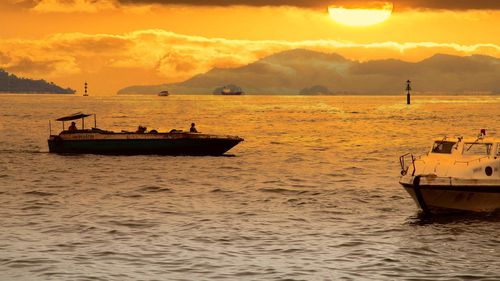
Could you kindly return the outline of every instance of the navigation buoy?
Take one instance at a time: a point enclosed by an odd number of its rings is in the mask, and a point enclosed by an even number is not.
[[[411,103],[411,95],[410,97],[411,85],[410,87],[411,82],[412,81],[408,80],[406,82],[407,99],[407,105],[410,105]]]

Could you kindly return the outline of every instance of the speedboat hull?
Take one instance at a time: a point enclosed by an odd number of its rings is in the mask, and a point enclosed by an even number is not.
[[[163,155],[170,155],[217,156],[222,155],[238,144],[242,139],[238,137],[185,133],[163,133],[149,134],[127,133],[70,133],[57,136],[51,136],[48,141],[49,151],[55,153],[99,154],[132,155],[152,154]]]
[[[421,210],[427,213],[471,212],[486,213],[491,213],[500,210],[500,179],[484,179],[480,180],[476,179],[462,179],[446,177],[438,177],[431,175],[425,176],[406,176],[401,179],[400,183],[411,196]]]

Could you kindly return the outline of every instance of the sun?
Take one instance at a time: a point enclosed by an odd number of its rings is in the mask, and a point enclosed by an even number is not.
[[[348,8],[340,6],[330,6],[328,9],[330,17],[335,21],[341,24],[352,26],[369,26],[377,24],[382,22],[386,20],[391,16],[393,9],[393,4],[388,2],[384,2],[380,3],[377,2],[369,7],[353,8]]]

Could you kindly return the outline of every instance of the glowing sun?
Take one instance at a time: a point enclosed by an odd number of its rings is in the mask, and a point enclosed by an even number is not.
[[[355,8],[347,8],[340,6],[330,6],[328,9],[330,17],[335,21],[342,24],[350,26],[368,26],[377,24],[382,22],[386,20],[391,16],[393,9],[393,4],[388,2],[383,2],[369,7]]]

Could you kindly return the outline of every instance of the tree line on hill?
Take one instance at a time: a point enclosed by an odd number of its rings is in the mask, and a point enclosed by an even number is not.
[[[57,85],[52,82],[48,82],[44,80],[35,80],[27,78],[18,77],[14,74],[10,74],[6,71],[0,68],[0,93],[45,93],[68,94],[74,94],[76,91],[70,88],[63,88]]]

